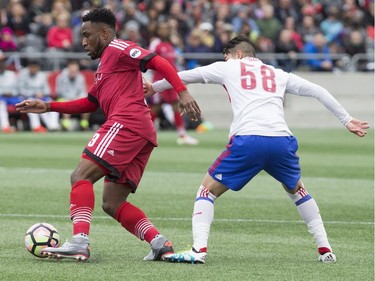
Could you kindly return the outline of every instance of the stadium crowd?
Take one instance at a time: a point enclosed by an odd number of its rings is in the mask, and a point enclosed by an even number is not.
[[[346,54],[350,57],[360,54],[374,54],[374,0],[368,0],[210,0],[134,0],[94,0],[90,1],[56,0],[2,0],[0,6],[0,94],[0,121],[3,132],[12,132],[12,124],[3,120],[11,113],[15,95],[21,99],[26,96],[20,89],[19,82],[5,83],[10,76],[17,80],[21,75],[11,75],[8,71],[20,72],[29,67],[30,62],[25,59],[16,60],[8,54],[20,53],[29,54],[41,52],[48,53],[82,52],[80,31],[82,14],[93,8],[105,6],[114,12],[117,18],[117,34],[119,38],[132,41],[145,48],[150,48],[158,39],[157,29],[163,22],[169,26],[169,39],[178,55],[176,62],[178,70],[189,69],[212,62],[205,54],[221,53],[223,44],[236,35],[241,34],[248,36],[255,47],[258,54],[277,54],[266,62],[288,71],[300,70],[315,71],[333,71],[344,68],[348,60],[337,59],[337,54]],[[363,55],[356,67],[356,71],[374,71],[373,62]],[[79,59],[80,68],[94,71],[97,65],[87,59]],[[50,70],[47,59],[39,62],[42,71]],[[61,59],[61,70],[71,62],[66,59]],[[307,56],[301,59],[301,55],[317,54],[317,56]],[[50,87],[51,80],[47,77],[42,79],[48,82]],[[50,88],[45,95],[51,96]],[[83,94],[77,90],[77,97]],[[28,96],[38,96],[29,92]],[[45,131],[38,126],[39,130],[33,131]],[[63,98],[56,95],[52,98]],[[4,107],[9,111],[4,113]],[[190,54],[197,54],[196,58]],[[54,124],[51,130],[56,129]]]

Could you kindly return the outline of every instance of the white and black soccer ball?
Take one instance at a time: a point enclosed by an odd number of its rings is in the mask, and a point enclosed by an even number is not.
[[[25,246],[28,251],[32,254],[37,257],[43,258],[46,257],[41,254],[42,249],[49,247],[58,247],[60,244],[60,236],[56,228],[50,224],[46,223],[37,223],[30,227],[27,231],[24,238]]]

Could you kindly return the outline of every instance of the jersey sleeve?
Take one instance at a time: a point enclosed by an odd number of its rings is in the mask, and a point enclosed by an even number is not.
[[[200,83],[205,84],[209,83],[214,84],[223,84],[223,75],[220,69],[222,66],[221,62],[217,62],[209,65],[195,68],[190,70],[182,71],[178,72],[179,77],[184,84],[191,84]],[[164,79],[157,81],[152,84],[153,89],[157,92],[161,92],[172,87],[170,83]],[[219,65],[219,67],[216,66]]]
[[[183,71],[178,72],[178,75],[183,83],[184,84],[205,83],[205,82],[200,72],[199,72],[196,67],[195,69]],[[152,88],[157,92],[161,92],[172,88],[172,86],[166,79],[162,79],[162,80],[157,81],[152,84]]]
[[[286,88],[286,92],[291,94],[308,97],[312,97],[317,99],[321,103],[331,112],[335,115],[342,124],[345,125],[352,120],[352,118],[342,105],[324,88],[318,85],[291,73]]]
[[[141,47],[134,44],[132,44],[128,46],[128,47],[124,49],[121,55],[121,58],[124,62],[123,67],[126,68],[136,68],[143,72],[146,72],[147,68],[146,67],[147,62],[157,55]]]

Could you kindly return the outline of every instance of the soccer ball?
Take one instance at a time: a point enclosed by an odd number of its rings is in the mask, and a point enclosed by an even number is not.
[[[25,245],[27,250],[32,254],[37,257],[43,258],[46,257],[41,254],[41,250],[47,247],[58,247],[60,244],[60,236],[58,232],[55,227],[50,224],[46,223],[37,223],[30,227],[27,231],[24,238]]]

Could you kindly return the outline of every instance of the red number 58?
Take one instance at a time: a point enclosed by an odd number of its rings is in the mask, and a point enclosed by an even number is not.
[[[274,93],[276,92],[276,89],[275,74],[272,68],[268,67],[269,66],[262,65],[261,68],[261,73],[262,85],[263,89],[267,92]],[[250,66],[244,63],[241,63],[241,85],[243,89],[250,90],[255,89],[257,86],[257,80],[254,72],[251,71]]]

